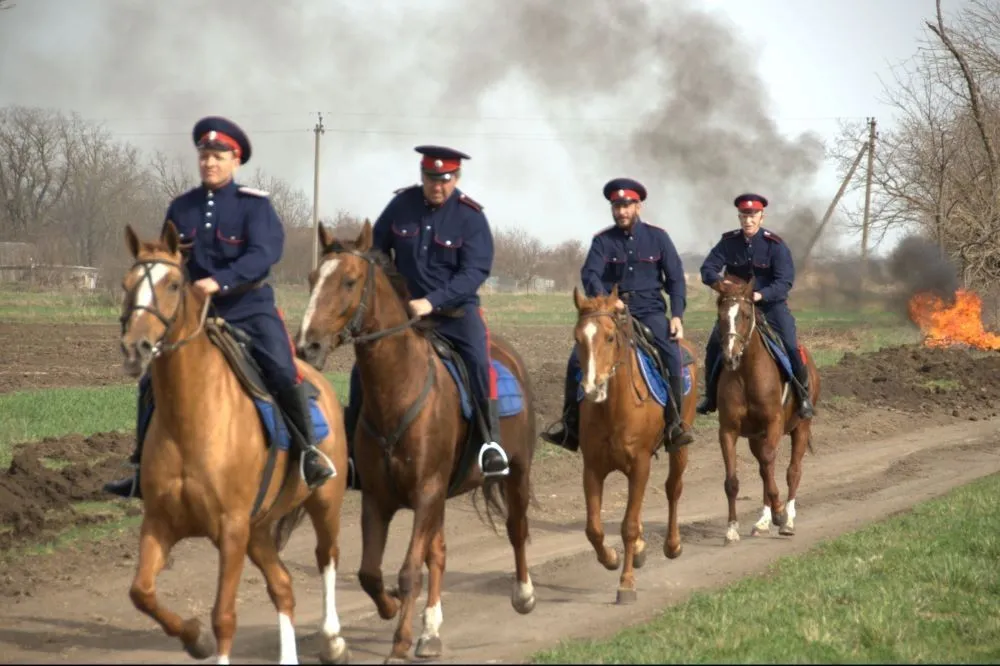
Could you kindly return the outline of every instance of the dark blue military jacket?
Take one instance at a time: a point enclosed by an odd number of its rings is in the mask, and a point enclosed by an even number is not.
[[[794,283],[794,267],[790,250],[780,237],[768,230],[761,228],[751,239],[745,239],[741,228],[725,233],[708,255],[701,266],[701,278],[703,283],[710,286],[721,279],[723,271],[748,281],[753,274],[755,280],[755,291],[761,293],[763,304],[782,302],[786,300]]]
[[[399,191],[379,216],[373,228],[373,246],[388,254],[392,249],[397,270],[405,279],[409,292],[414,299],[425,298],[437,309],[479,305],[478,289],[489,276],[494,258],[493,238],[481,206],[456,189],[440,207],[434,209],[426,202],[421,186],[412,186]]]
[[[214,192],[201,185],[172,200],[165,218],[172,221],[180,234],[182,246],[190,246],[187,264],[188,275],[193,282],[206,277],[213,277],[221,288],[212,301],[218,315],[231,320],[262,313],[273,313],[275,308],[273,289],[268,285],[254,286],[269,275],[271,267],[281,259],[284,242],[284,227],[265,192],[231,183]]]
[[[669,296],[671,316],[682,318],[686,307],[686,286],[682,262],[674,245],[666,231],[637,219],[630,232],[615,226],[608,227],[595,235],[581,271],[582,282],[588,297],[609,294],[615,283],[632,313],[638,316],[653,312],[665,312],[666,307],[661,290],[665,290]]]

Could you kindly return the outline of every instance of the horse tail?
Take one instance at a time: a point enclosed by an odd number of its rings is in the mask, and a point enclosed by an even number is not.
[[[506,478],[493,478],[485,480],[481,488],[472,491],[472,503],[481,522],[492,529],[495,534],[501,534],[497,522],[505,522],[507,517],[506,488]],[[484,503],[482,511],[479,506],[478,497],[481,492]]]
[[[289,512],[282,516],[276,521],[272,531],[272,535],[277,551],[280,553],[287,544],[293,532],[302,522],[306,515],[306,509],[304,504],[300,504]]]

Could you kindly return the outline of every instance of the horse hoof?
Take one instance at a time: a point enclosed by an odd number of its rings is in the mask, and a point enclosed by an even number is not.
[[[216,653],[216,647],[215,640],[212,634],[204,629],[199,621],[195,620],[195,625],[197,628],[197,637],[193,642],[183,645],[187,654],[194,659],[199,660],[207,659]]]
[[[512,599],[512,605],[516,612],[523,615],[531,613],[535,607],[536,603],[536,598],[534,594],[531,594],[527,599]]]
[[[347,664],[350,660],[350,654],[345,640],[340,635],[327,640],[319,656],[320,662],[324,664]]]
[[[675,559],[681,556],[683,549],[683,545],[678,545],[675,550],[671,550],[669,544],[664,543],[664,555],[669,559]]]
[[[751,536],[755,537],[763,535],[769,535],[770,533],[769,528],[760,528],[755,525],[751,530]]]
[[[779,534],[785,536],[795,536],[795,531],[794,527],[788,525],[784,525],[779,530]]]
[[[732,535],[727,534],[724,540],[724,545],[731,545],[739,542],[740,538],[738,534]]]
[[[773,515],[772,520],[773,524],[779,527],[779,528],[783,526],[787,523],[788,517],[787,511],[782,511]]]
[[[646,561],[647,550],[643,549],[642,551],[636,552],[633,558],[633,566],[636,570],[642,568]]]
[[[444,651],[440,637],[434,636],[435,637],[420,638],[415,649],[415,656],[419,658],[433,658],[440,657]]]
[[[617,592],[617,596],[616,603],[620,605],[626,605],[634,603],[637,601],[637,591],[634,589],[620,588]]]
[[[404,664],[409,663],[409,660],[404,657],[390,656],[385,659],[384,664]]]
[[[619,567],[620,563],[620,559],[616,550],[611,550],[611,556],[606,561],[602,563],[605,568],[610,571],[616,571]]]

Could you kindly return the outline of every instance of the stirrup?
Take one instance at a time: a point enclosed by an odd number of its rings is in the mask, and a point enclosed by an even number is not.
[[[502,476],[508,476],[510,472],[509,467],[509,460],[506,453],[500,445],[492,441],[483,444],[479,452],[478,461],[480,469],[485,476],[493,477]],[[483,465],[485,454],[488,450],[495,450],[501,455],[505,468],[502,472],[492,472],[488,473],[483,469]]]
[[[337,477],[337,471],[335,466],[332,461],[322,450],[315,446],[310,446],[309,448],[302,451],[299,457],[299,466],[300,476],[304,482],[308,485],[305,475],[305,460],[307,452],[312,451],[318,454],[326,463],[332,473],[329,478]]]

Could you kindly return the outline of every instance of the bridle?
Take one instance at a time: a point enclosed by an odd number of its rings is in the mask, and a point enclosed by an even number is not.
[[[137,260],[129,270],[129,274],[137,268],[143,268],[143,274],[131,289],[126,291],[129,306],[119,318],[122,337],[126,333],[128,322],[135,312],[145,311],[157,318],[164,326],[164,333],[152,348],[153,359],[163,354],[175,351],[185,345],[201,333],[205,325],[208,311],[207,302],[196,330],[185,338],[172,343],[164,343],[165,339],[184,307],[188,293],[188,281],[183,267],[176,262],[162,259]],[[152,268],[158,264],[178,269],[182,274],[180,303],[171,316],[167,317],[159,308],[154,282],[152,276]],[[136,305],[135,300],[136,291],[144,282],[148,284],[152,298],[151,306]]]
[[[615,363],[611,366],[608,376],[608,382],[615,376],[619,367],[627,362],[629,358],[626,352],[633,347],[631,342],[634,336],[632,328],[632,318],[626,305],[625,311],[601,311],[584,313],[579,316],[580,321],[587,319],[602,317],[607,317],[612,320],[615,330],[615,346],[617,350]],[[629,379],[636,396],[640,403],[644,402],[650,398],[643,398],[636,385],[635,378],[632,372],[632,365],[628,362]],[[627,332],[622,329],[627,327]]]
[[[745,350],[748,345],[751,338],[756,329],[756,306],[753,300],[745,296],[741,296],[723,295],[719,302],[720,306],[727,303],[738,305],[742,303],[748,303],[750,307],[750,329],[745,335],[731,330],[726,332],[726,338],[735,337]]]
[[[366,333],[361,332],[365,315],[373,306],[376,262],[374,258],[365,253],[340,246],[336,246],[330,250],[339,254],[347,254],[360,258],[368,263],[368,267],[360,299],[350,320],[337,334],[338,345],[368,343],[403,331],[411,327],[422,318],[418,316],[413,316],[403,323],[389,328]],[[339,314],[343,315],[351,307],[349,303]]]

